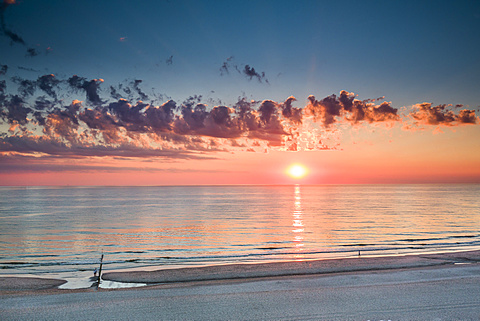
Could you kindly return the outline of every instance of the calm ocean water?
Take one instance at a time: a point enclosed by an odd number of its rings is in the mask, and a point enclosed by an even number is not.
[[[309,259],[358,255],[359,249],[363,255],[480,248],[480,185],[352,185],[298,186],[220,186],[170,187],[46,187],[30,188],[0,187],[0,274],[45,274],[84,271],[92,271],[98,264],[100,254],[105,253],[104,270],[153,266],[160,267],[171,266]]]

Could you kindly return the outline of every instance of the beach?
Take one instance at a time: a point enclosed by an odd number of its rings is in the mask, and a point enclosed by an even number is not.
[[[115,272],[103,274],[105,280],[148,283],[145,287],[116,290],[95,288],[70,290],[57,289],[62,280],[24,278],[0,278],[0,312],[3,320],[98,319],[107,320],[152,319],[223,320],[227,319],[246,320],[258,319],[283,320],[400,320],[451,319],[474,320],[480,318],[480,251],[467,251],[435,254],[377,257],[361,257],[345,259],[302,261],[256,264],[237,264],[217,266],[149,271]]]

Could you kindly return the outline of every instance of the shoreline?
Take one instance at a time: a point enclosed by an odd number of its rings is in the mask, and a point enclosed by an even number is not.
[[[141,283],[149,286],[165,284],[184,284],[190,282],[199,283],[213,281],[246,280],[244,281],[276,277],[285,277],[347,273],[390,270],[399,269],[430,268],[458,264],[474,264],[480,262],[480,250],[462,251],[429,254],[422,254],[375,257],[361,256],[353,258],[329,259],[324,259],[305,261],[296,261],[261,263],[245,263],[171,269],[161,269],[146,271],[107,272],[102,275],[102,280],[109,282],[116,282],[137,284]],[[79,291],[91,291],[91,288],[71,289],[59,289],[60,286],[68,281],[59,279],[25,277],[0,277],[0,294],[48,291],[62,292]],[[129,287],[121,289],[139,289],[139,287]],[[101,289],[105,290],[115,290],[113,289]]]

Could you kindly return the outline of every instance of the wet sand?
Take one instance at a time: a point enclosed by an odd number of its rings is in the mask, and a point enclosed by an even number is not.
[[[103,279],[112,281],[136,283],[166,283],[237,279],[282,276],[305,275],[380,270],[423,267],[430,266],[435,266],[466,262],[480,262],[480,251],[469,251],[469,252],[417,255],[378,257],[360,257],[340,259],[280,262],[256,264],[234,264],[202,267],[190,268],[170,269],[151,271],[113,272],[103,274]]]
[[[4,291],[31,291],[53,289],[57,288],[66,282],[65,280],[55,279],[42,278],[26,277],[0,277],[0,293]]]
[[[232,264],[190,268],[168,269],[149,271],[109,272],[102,274],[102,280],[130,283],[144,283],[148,284],[177,283],[211,281],[251,279],[260,278],[308,275],[319,275],[337,273],[387,270],[442,266],[463,263],[475,263],[480,262],[480,250],[478,251],[468,251],[432,254],[378,257],[359,256],[354,258],[283,262],[252,264]],[[40,278],[20,277],[0,277],[0,294],[12,291],[32,291],[54,289],[66,282],[64,280]]]

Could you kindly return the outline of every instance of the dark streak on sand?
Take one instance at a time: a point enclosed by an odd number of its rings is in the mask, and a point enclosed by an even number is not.
[[[272,277],[302,275],[323,274],[366,271],[425,267],[470,262],[480,262],[480,251],[434,254],[378,257],[363,257],[340,259],[283,262],[252,264],[234,264],[191,268],[169,269],[150,271],[113,272],[104,274],[102,279],[113,281],[135,283],[168,283],[236,279]]]
[[[57,288],[68,281],[57,279],[34,278],[32,277],[0,277],[0,292],[7,291],[31,291],[52,289]]]

